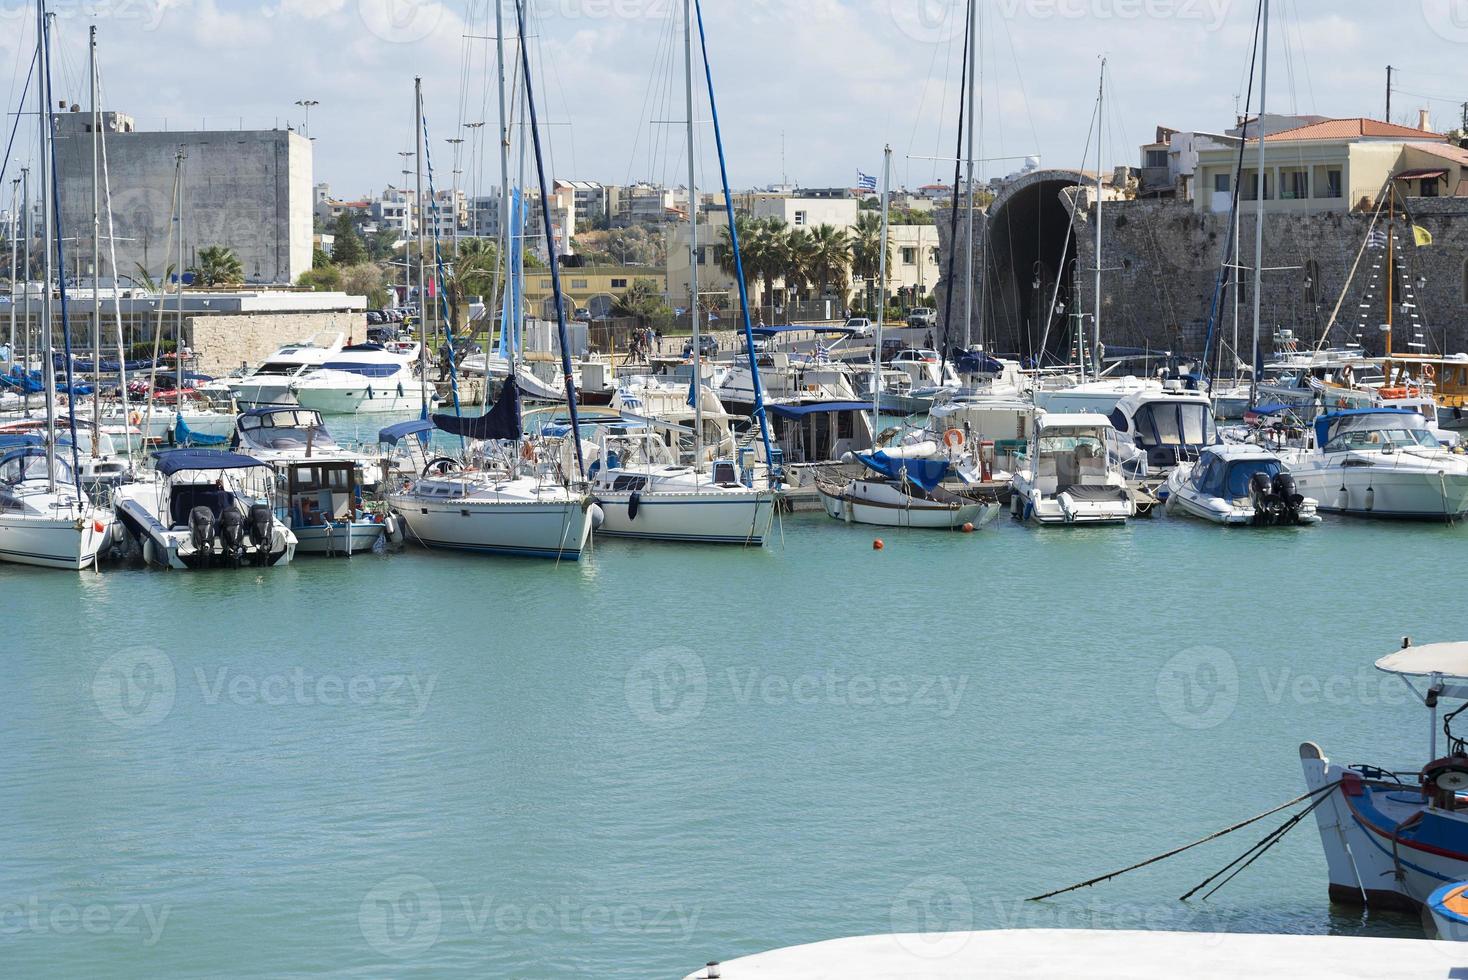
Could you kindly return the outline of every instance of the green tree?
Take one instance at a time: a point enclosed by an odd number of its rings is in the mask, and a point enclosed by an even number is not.
[[[821,224],[811,231],[812,255],[810,261],[811,274],[818,287],[819,295],[825,296],[833,292],[843,306],[846,300],[846,280],[851,259],[852,242],[847,233],[828,224]]]
[[[313,246],[312,263],[312,268],[322,268],[331,264],[331,256],[318,246]]]
[[[351,266],[359,264],[366,260],[367,256],[364,245],[356,230],[350,213],[344,211],[336,220],[333,231],[334,240],[331,258],[333,263],[340,266]]]
[[[311,289],[315,291],[339,291],[342,287],[342,273],[340,268],[334,265],[330,265],[320,268],[315,268],[302,273],[298,278],[297,284]]]
[[[850,242],[851,269],[855,274],[863,279],[866,298],[863,305],[866,310],[875,309],[872,295],[875,282],[879,278],[882,249],[881,220],[879,213],[866,212],[859,215]],[[888,250],[888,268],[890,273],[890,244]]]
[[[141,263],[135,263],[136,281],[151,293],[162,293],[173,278],[176,268],[175,264],[170,264],[165,268],[161,282],[154,280],[146,267]]]
[[[241,283],[244,279],[243,267],[239,259],[231,249],[221,246],[208,246],[200,250],[197,257],[197,265],[190,270],[196,285],[209,286],[225,286]]]
[[[625,291],[615,298],[612,307],[613,314],[619,317],[634,317],[640,327],[652,325],[662,328],[671,318],[671,312],[663,298],[654,280],[640,278],[634,280]]]

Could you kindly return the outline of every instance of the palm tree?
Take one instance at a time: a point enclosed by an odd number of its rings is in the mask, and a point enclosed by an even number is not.
[[[756,273],[755,267],[751,260],[750,250],[756,231],[755,221],[745,215],[736,215],[734,227],[738,235],[744,278],[744,286],[747,293],[753,284]],[[716,250],[716,260],[719,267],[726,275],[734,278],[737,274],[732,237],[727,224],[722,231],[722,243]]]
[[[223,286],[241,283],[244,279],[243,268],[239,259],[231,249],[221,246],[208,246],[200,250],[197,257],[197,264],[191,271],[196,285],[209,286]]]
[[[866,296],[865,307],[869,312],[873,309],[872,289],[875,281],[881,274],[881,258],[882,248],[880,215],[872,212],[866,212],[858,216],[850,246],[852,269],[855,274],[863,279]],[[890,245],[888,254],[890,270]]]
[[[167,264],[161,282],[154,280],[146,267],[141,263],[135,263],[135,269],[137,273],[136,281],[144,287],[149,293],[158,293],[163,291],[167,284],[173,277],[176,268],[175,264]]]
[[[834,287],[840,304],[844,307],[846,296],[845,282],[851,259],[852,241],[845,232],[828,224],[820,224],[810,234],[813,246],[811,261],[811,273],[817,284],[820,295],[824,296]]]
[[[807,290],[812,280],[819,280],[819,265],[820,243],[812,232],[797,228],[787,232],[782,243],[786,268],[785,277],[790,300],[798,301]]]

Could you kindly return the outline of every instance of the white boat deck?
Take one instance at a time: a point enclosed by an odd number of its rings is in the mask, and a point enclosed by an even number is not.
[[[1431,940],[1302,935],[1136,931],[1020,929],[970,932],[884,935],[839,939],[766,952],[720,963],[712,975],[731,980],[835,980],[953,980],[975,978],[1093,978],[1227,980],[1242,977],[1287,980],[1314,977],[1409,980],[1468,976],[1468,944]],[[707,966],[688,975],[687,980],[700,980],[712,974]]]

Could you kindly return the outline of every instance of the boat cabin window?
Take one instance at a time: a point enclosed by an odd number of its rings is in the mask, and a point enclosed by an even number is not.
[[[718,461],[712,467],[712,482],[719,485],[732,485],[737,483],[736,472],[733,463],[729,461]]]
[[[266,362],[256,369],[254,375],[265,376],[272,376],[291,375],[299,372],[303,368],[300,364],[288,362]]]
[[[1208,405],[1196,403],[1155,403],[1141,406],[1133,418],[1134,434],[1137,444],[1143,448],[1186,445],[1206,445],[1215,442],[1214,421]]]
[[[1378,450],[1388,448],[1410,448],[1415,447],[1436,448],[1438,444],[1433,435],[1424,428],[1388,427],[1365,429],[1356,429],[1340,432],[1327,443],[1324,451],[1331,452],[1354,450]]]

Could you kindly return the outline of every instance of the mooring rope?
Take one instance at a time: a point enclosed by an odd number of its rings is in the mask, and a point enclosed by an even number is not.
[[[1039,901],[1100,883],[1141,868],[1227,835],[1283,810],[1317,796],[1322,796],[1340,785],[1338,780],[1313,790],[1245,820],[1189,843],[1121,869],[1069,886],[1026,899],[1028,901]]]

